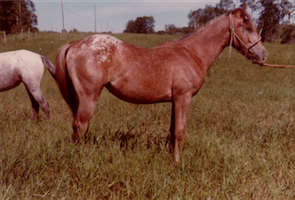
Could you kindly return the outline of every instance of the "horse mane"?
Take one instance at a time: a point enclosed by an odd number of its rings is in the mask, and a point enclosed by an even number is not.
[[[211,20],[207,22],[196,30],[180,39],[177,41],[180,41],[189,37],[201,31],[207,27],[208,26],[226,16],[229,16],[230,14],[234,14],[239,11],[241,10],[241,8],[237,8],[232,10],[231,10],[226,13],[214,18]],[[252,23],[252,19],[249,15],[248,13],[244,12],[242,16],[243,17],[247,16],[248,22],[250,22],[251,25]]]
[[[219,20],[222,18],[224,18],[227,14],[228,13],[224,14],[223,14],[215,18],[214,18],[211,20],[207,22],[196,30],[180,39],[177,41],[180,41],[189,37],[195,34],[196,33],[200,32],[201,31],[206,28],[206,27]]]

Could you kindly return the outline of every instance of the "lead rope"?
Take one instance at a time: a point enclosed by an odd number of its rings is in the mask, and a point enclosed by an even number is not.
[[[266,67],[279,68],[295,68],[295,66],[289,65],[282,65],[270,64],[262,63],[261,65]]]
[[[229,50],[229,54],[228,59],[230,59],[232,47],[233,37],[234,37],[233,33],[234,29],[232,26],[232,15],[230,12],[229,16],[230,26],[230,33],[231,31],[230,35],[230,39]]]

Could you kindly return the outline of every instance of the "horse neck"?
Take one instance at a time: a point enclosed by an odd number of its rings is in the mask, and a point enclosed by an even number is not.
[[[230,25],[228,16],[223,15],[213,20],[208,23],[208,24],[201,28],[190,36],[182,40],[183,41],[197,59],[200,60],[203,66],[197,66],[202,68],[206,71],[209,69],[220,54],[225,47],[229,45],[230,36],[229,27]]]

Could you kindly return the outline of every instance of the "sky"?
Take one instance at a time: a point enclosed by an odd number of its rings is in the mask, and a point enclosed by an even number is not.
[[[75,29],[86,32],[95,30],[95,17],[94,11],[96,6],[96,32],[105,32],[110,31],[114,33],[122,33],[126,27],[129,20],[134,20],[138,17],[145,16],[153,16],[155,20],[155,31],[164,30],[165,28],[165,24],[173,24],[178,27],[188,26],[188,15],[191,10],[196,10],[200,8],[204,8],[206,4],[215,6],[220,0],[211,0],[207,1],[201,0],[84,0],[63,0],[64,16],[65,29],[68,31]],[[61,0],[31,0],[35,5],[36,12],[35,13],[38,18],[38,29],[41,31],[54,31],[61,32],[62,28],[62,21]],[[238,0],[233,0],[237,7]]]

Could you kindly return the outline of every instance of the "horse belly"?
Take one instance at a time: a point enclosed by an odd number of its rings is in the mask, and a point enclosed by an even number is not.
[[[125,83],[119,84],[109,83],[106,87],[110,92],[119,98],[125,101],[132,103],[140,104],[144,104],[160,102],[166,102],[171,101],[172,95],[171,87],[166,87],[162,85],[155,84],[149,85],[151,86],[140,84],[131,84]]]
[[[0,91],[6,91],[11,89],[15,87],[21,83],[21,81],[19,77],[15,71],[13,70],[7,69],[2,66],[1,65],[0,72]]]

